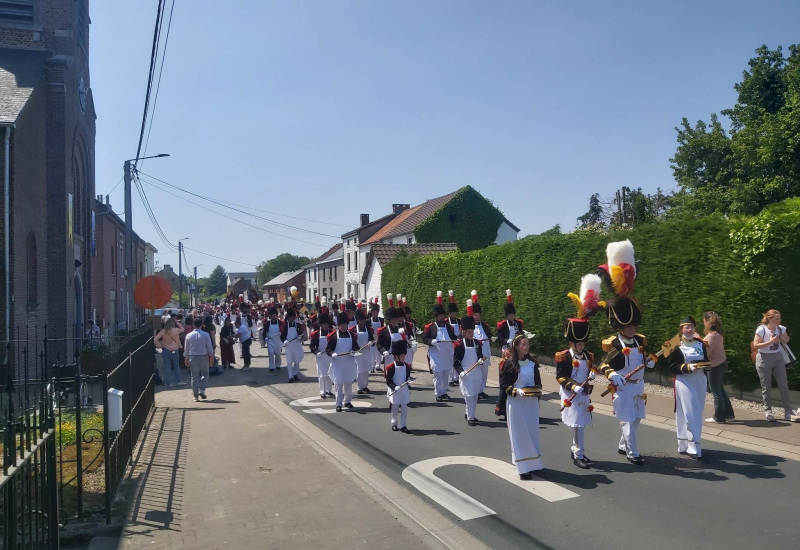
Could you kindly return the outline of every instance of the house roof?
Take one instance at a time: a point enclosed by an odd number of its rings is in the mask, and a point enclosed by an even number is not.
[[[301,267],[305,269],[311,268],[320,263],[334,259],[343,257],[343,243],[339,242],[333,246],[317,258],[312,260],[308,263]]]
[[[269,281],[263,284],[262,287],[277,286],[283,285],[287,283],[292,279],[305,271],[302,269],[298,270],[283,272]]]
[[[409,254],[424,255],[453,252],[458,250],[457,243],[426,243],[404,244],[393,244],[377,243],[372,246],[367,258],[365,265],[367,266],[362,277],[361,283],[366,284],[368,273],[371,267],[373,258],[383,267],[396,258],[401,251],[405,251]]]
[[[230,280],[233,281],[236,279],[246,278],[249,279],[256,279],[258,276],[258,272],[229,272],[227,275]]]
[[[14,123],[30,97],[36,85],[41,79],[44,73],[45,60],[52,57],[52,52],[41,50],[31,50],[8,48],[0,48],[0,122],[5,124]]]
[[[511,229],[518,233],[520,232],[520,229],[511,222],[506,218],[504,216],[503,220]]]
[[[390,238],[414,232],[417,226],[427,219],[444,206],[455,196],[458,191],[456,191],[440,197],[431,199],[419,205],[404,211],[399,214],[391,221],[361,244],[371,244],[380,242],[383,239]]]
[[[367,238],[368,238],[376,231],[383,227],[383,225],[396,216],[393,212],[354,229],[342,235],[342,239],[346,239],[353,236],[357,235],[361,237],[362,242]]]

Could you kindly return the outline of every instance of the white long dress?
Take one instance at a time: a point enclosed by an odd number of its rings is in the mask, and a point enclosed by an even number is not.
[[[679,452],[687,452],[701,456],[700,445],[703,422],[703,413],[707,383],[705,370],[699,369],[691,373],[685,374],[679,374],[675,376],[674,386],[676,405],[676,424]],[[684,356],[685,363],[696,363],[704,360],[702,341],[698,340],[686,341],[682,339],[680,349]]]
[[[507,400],[507,418],[512,454],[512,462],[516,467],[519,474],[540,470],[544,468],[540,450],[539,425],[539,397],[509,396]],[[518,388],[531,387],[535,386],[535,363],[529,360],[520,361],[520,372],[514,387]]]

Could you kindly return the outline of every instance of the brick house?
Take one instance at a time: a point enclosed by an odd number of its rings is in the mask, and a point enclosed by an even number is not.
[[[95,114],[90,84],[88,0],[16,0],[0,3],[0,137],[4,146],[0,153],[0,175],[8,165],[8,178],[2,179],[9,192],[8,226],[3,222],[3,237],[9,240],[9,266],[3,266],[3,285],[8,284],[10,292],[0,292],[0,298],[11,327],[42,326],[47,323],[50,337],[71,337],[74,331],[81,334],[94,302],[91,263],[95,259],[94,224],[94,188]],[[5,339],[9,327],[5,326],[0,338]],[[4,314],[0,322],[6,325]]]
[[[179,277],[170,264],[164,264],[162,269],[155,274],[161,276],[170,282],[173,293],[179,292]],[[186,274],[183,274],[184,284],[184,291],[187,287]]]
[[[103,335],[114,336],[120,331],[140,327],[146,311],[135,303],[133,295],[136,283],[144,277],[154,274],[154,255],[157,250],[151,244],[144,241],[134,232],[133,236],[135,273],[128,274],[124,268],[124,243],[125,227],[124,220],[115,213],[108,202],[103,203],[102,197],[98,197],[95,204],[96,216],[96,241],[97,255],[92,262],[92,275],[94,287],[94,308],[90,315],[100,328]],[[177,274],[175,283],[177,287]]]
[[[305,297],[305,269],[299,269],[299,270],[284,272],[275,277],[261,286],[264,299],[274,298],[275,302],[282,303],[291,295],[289,291],[292,286],[298,287],[298,301]]]

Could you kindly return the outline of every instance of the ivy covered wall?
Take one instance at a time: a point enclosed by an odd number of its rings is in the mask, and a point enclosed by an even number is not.
[[[681,222],[665,222],[607,234],[583,232],[561,235],[530,236],[515,242],[474,251],[426,256],[400,256],[384,268],[382,284],[384,291],[405,294],[417,320],[428,322],[437,290],[453,289],[463,315],[471,289],[477,289],[485,318],[491,325],[502,318],[506,287],[512,289],[519,317],[526,321],[526,329],[536,334],[533,349],[544,358],[565,347],[562,328],[565,317],[576,314],[565,294],[578,291],[581,277],[605,262],[606,243],[630,237],[641,265],[635,293],[643,310],[643,323],[639,331],[648,336],[654,348],[677,333],[679,321],[688,314],[699,320],[704,310],[715,310],[722,316],[731,371],[728,379],[744,390],[758,387],[758,378],[749,357],[749,343],[763,312],[773,307],[780,310],[790,335],[794,335],[793,348],[800,352],[800,262],[800,199],[793,199],[777,205],[752,218],[727,219],[717,216]],[[613,333],[604,316],[595,317],[589,349],[598,351],[601,337]],[[790,386],[800,390],[800,367],[790,371]],[[611,295],[604,288],[604,299]]]
[[[460,189],[448,203],[419,225],[415,231],[415,238],[417,243],[457,243],[460,251],[468,251],[482,249],[494,243],[499,228],[504,219],[503,214],[489,201],[469,185]]]

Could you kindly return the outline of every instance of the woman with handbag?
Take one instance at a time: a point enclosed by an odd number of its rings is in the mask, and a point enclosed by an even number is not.
[[[774,377],[781,395],[785,413],[784,420],[791,420],[792,412],[791,408],[786,370],[786,360],[782,351],[782,347],[789,342],[790,338],[785,327],[781,324],[781,315],[779,311],[772,309],[765,313],[762,320],[755,333],[753,345],[756,351],[756,367],[760,380],[766,420],[771,422],[775,421],[772,411],[772,400],[771,396],[772,384],[772,378]]]
[[[506,414],[512,453],[512,460],[522,480],[532,480],[532,472],[544,469],[540,449],[539,426],[539,399],[541,395],[542,384],[537,361],[530,353],[528,338],[523,334],[517,334],[512,341],[510,357],[503,362],[499,380],[501,391],[508,396],[506,404]]]

